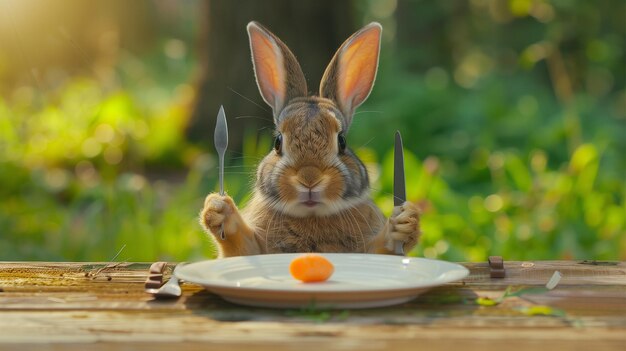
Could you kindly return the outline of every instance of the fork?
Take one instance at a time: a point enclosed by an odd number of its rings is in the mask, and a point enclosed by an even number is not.
[[[159,288],[145,289],[146,292],[153,295],[158,298],[159,297],[180,297],[182,294],[182,290],[180,286],[180,280],[176,277],[175,273],[178,268],[182,264],[178,264],[174,269],[170,278],[167,283],[166,283]]]

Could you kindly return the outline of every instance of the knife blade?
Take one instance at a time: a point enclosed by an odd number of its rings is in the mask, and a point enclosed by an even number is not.
[[[228,129],[227,125],[226,118],[223,106],[220,106],[216,121],[216,125],[214,133],[214,143],[216,150],[218,154],[219,162],[219,177],[220,195],[224,195],[224,158],[225,152],[228,146]],[[220,238],[225,241],[224,228],[223,222],[220,231]]]
[[[396,131],[395,135],[394,158],[394,181],[393,186],[394,202],[394,206],[401,206],[406,200],[406,190],[404,166],[403,146],[400,131]],[[403,245],[404,243],[400,241],[396,241],[394,244],[394,253],[398,255],[404,255]]]

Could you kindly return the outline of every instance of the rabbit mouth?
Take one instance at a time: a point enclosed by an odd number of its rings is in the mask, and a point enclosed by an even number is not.
[[[320,202],[312,200],[308,200],[301,203],[310,208],[317,206]]]
[[[310,188],[303,191],[299,191],[298,195],[298,199],[300,203],[308,207],[314,207],[322,202],[323,192],[319,190],[314,190]]]

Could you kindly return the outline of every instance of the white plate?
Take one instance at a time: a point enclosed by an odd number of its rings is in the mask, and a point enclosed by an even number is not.
[[[409,258],[397,256],[368,254],[322,254],[333,263],[335,270],[329,280],[319,283],[303,283],[293,278],[289,272],[289,266],[292,260],[302,254],[270,254],[266,255],[233,257],[193,263],[178,267],[175,274],[179,279],[201,285],[228,301],[239,304],[264,307],[291,308],[310,306],[329,308],[364,308],[386,306],[407,302],[430,288],[462,279],[470,273],[466,268],[458,264],[442,261],[419,258]]]

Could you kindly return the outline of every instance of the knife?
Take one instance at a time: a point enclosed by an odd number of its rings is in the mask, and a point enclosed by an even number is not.
[[[226,118],[223,106],[220,106],[216,122],[216,125],[214,135],[214,143],[219,159],[219,175],[220,195],[224,196],[224,157],[228,144],[228,129],[227,125]],[[220,238],[225,241],[224,226],[223,222],[220,231]]]
[[[406,200],[405,172],[404,171],[404,160],[402,140],[400,132],[396,130],[395,136],[394,159],[394,181],[393,186],[394,206],[401,206]],[[394,244],[394,253],[397,255],[404,255],[403,245],[404,243],[400,241],[396,241]]]

